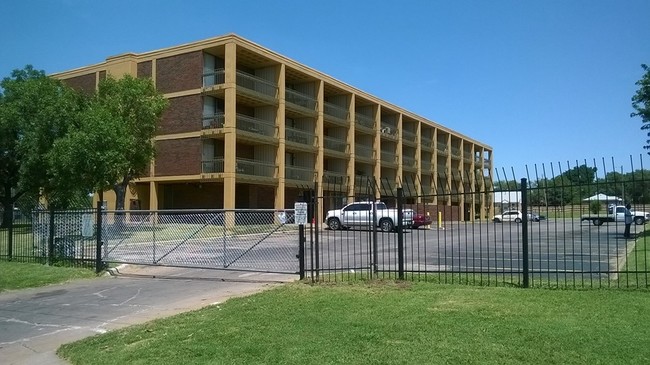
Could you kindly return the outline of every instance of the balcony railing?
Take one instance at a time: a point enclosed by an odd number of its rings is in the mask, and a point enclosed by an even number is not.
[[[332,103],[324,102],[323,107],[324,105],[324,115],[332,117],[338,119],[339,121],[346,122],[348,121],[349,112],[348,108],[337,105]]]
[[[374,151],[372,147],[356,144],[355,147],[355,156],[370,159],[374,158],[373,157],[373,153]]]
[[[222,158],[216,158],[218,159],[207,160],[203,160],[202,163],[202,173],[223,173],[224,171],[224,159]]]
[[[381,161],[384,162],[392,164],[397,164],[397,158],[394,152],[385,151],[381,151]]]
[[[388,137],[392,139],[397,139],[398,136],[396,127],[382,123],[380,131],[382,135]]]
[[[402,160],[403,167],[412,168],[416,168],[417,166],[417,162],[415,158],[408,156],[404,156],[403,155]]]
[[[330,150],[334,150],[338,152],[345,153],[346,153],[347,149],[347,142],[344,140],[332,137],[326,136],[324,138],[324,148]]]
[[[236,80],[237,86],[250,90],[258,94],[261,94],[267,97],[277,98],[278,88],[277,84],[272,82],[250,74],[241,71],[237,71]]]
[[[426,173],[432,171],[432,166],[431,162],[427,161],[422,161],[421,164],[421,169],[423,173]]]
[[[411,131],[407,130],[403,130],[402,133],[402,140],[408,142],[413,143],[417,143],[417,134]]]
[[[316,112],[317,103],[316,99],[310,96],[288,88],[285,91],[285,98],[286,102],[308,110],[312,112]]]
[[[436,148],[439,154],[444,156],[448,156],[449,154],[449,150],[448,145],[444,143],[438,142],[436,146]]]
[[[267,177],[275,177],[276,165],[264,161],[248,159],[241,158],[237,158],[236,163],[235,170],[236,174]]]
[[[237,129],[243,131],[271,137],[275,137],[275,125],[267,121],[260,119],[240,114],[237,114]]]
[[[431,149],[432,149],[434,145],[433,140],[425,138],[424,138],[422,139],[421,140],[421,144],[422,148]]]
[[[335,171],[331,171],[325,170],[323,174],[323,181],[325,182],[338,183],[347,183],[347,177],[346,173]]]
[[[452,157],[460,158],[462,155],[461,150],[457,147],[453,147],[452,145],[451,150]]]
[[[314,145],[314,140],[315,136],[314,136],[313,132],[307,132],[302,130],[286,127],[285,132],[285,139],[292,142],[296,143],[301,144],[312,146]]]
[[[374,119],[370,116],[369,116],[362,114],[357,113],[356,115],[355,113],[355,122],[356,124],[366,128],[373,129],[375,124]]]
[[[314,178],[314,169],[305,167],[287,165],[285,168],[285,178],[288,179],[295,180],[312,182]]]
[[[225,69],[216,69],[209,72],[203,72],[203,87],[205,88],[210,87],[216,85],[225,83]]]
[[[219,128],[223,128],[225,119],[225,114],[223,113],[216,113],[212,115],[204,115],[202,119],[202,128],[205,129]]]

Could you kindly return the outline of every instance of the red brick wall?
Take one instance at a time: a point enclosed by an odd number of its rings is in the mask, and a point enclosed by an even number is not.
[[[144,62],[141,62],[137,64],[137,77],[140,78],[151,78],[152,76],[152,61],[148,61]]]
[[[202,87],[202,82],[203,59],[201,50],[194,52],[163,58],[157,60],[156,75],[156,82],[158,90],[163,93],[168,93],[194,89]]]
[[[169,107],[166,109],[158,126],[158,134],[167,134],[188,132],[201,130],[202,122],[202,99],[200,95],[187,96],[169,99]]]
[[[186,175],[201,174],[201,164],[202,146],[200,138],[186,138],[188,139],[165,140],[156,142],[156,155],[155,176]]]
[[[94,72],[92,73],[63,80],[64,83],[69,86],[76,90],[86,94],[91,94],[95,92],[96,86],[96,76]]]

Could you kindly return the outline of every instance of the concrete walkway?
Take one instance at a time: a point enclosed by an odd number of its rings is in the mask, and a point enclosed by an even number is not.
[[[127,266],[114,271],[113,275],[95,279],[74,281],[65,284],[0,293],[0,364],[6,365],[13,364],[66,364],[55,353],[60,345],[108,331],[222,302],[229,298],[248,295],[290,281],[296,280],[298,276],[286,275],[233,272],[208,270]]]

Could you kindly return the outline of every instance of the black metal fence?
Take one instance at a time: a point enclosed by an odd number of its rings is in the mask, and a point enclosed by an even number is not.
[[[428,180],[430,185],[420,181],[403,181],[399,187],[369,178],[364,181],[336,181],[324,184],[311,202],[318,226],[310,228],[307,233],[307,275],[316,281],[387,278],[498,286],[583,288],[648,288],[650,270],[645,228],[650,217],[650,172],[643,169],[643,160],[639,158],[639,167],[634,166],[631,159],[626,172],[613,168],[614,164],[579,163],[562,165],[542,165],[526,171],[526,177],[518,180],[513,170],[510,177],[502,170],[489,177],[477,171],[470,171]],[[394,208],[411,209],[419,216],[416,223],[397,225],[393,232],[382,232],[376,221],[385,213],[368,212],[365,221],[341,225],[346,229],[336,230],[328,229],[328,220],[343,214],[340,210],[349,202],[372,201],[379,199]],[[630,228],[630,238],[624,237],[625,225],[624,205],[630,203],[634,221]]]

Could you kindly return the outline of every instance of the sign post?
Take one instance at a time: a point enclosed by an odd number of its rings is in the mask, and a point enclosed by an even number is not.
[[[299,262],[299,271],[301,281],[305,278],[305,243],[306,239],[305,234],[305,229],[304,225],[306,224],[308,214],[307,210],[308,204],[305,202],[296,202],[294,205],[294,211],[295,223],[299,225],[299,252],[298,256]]]

